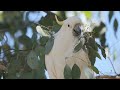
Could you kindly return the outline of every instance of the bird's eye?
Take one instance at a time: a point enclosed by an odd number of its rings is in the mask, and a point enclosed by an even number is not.
[[[69,27],[70,27],[69,23],[68,26]]]

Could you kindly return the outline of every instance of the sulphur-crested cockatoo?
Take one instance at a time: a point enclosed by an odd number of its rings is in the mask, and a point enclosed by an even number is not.
[[[74,49],[77,42],[78,44],[78,40],[81,36],[82,38],[82,32],[81,28],[83,24],[82,23],[80,19],[76,16],[72,16],[74,17],[69,17],[69,18],[63,21],[58,21],[57,17],[55,17],[58,24],[62,25],[61,29],[54,35],[54,44],[52,48],[52,49],[49,54],[45,55],[45,63],[49,76],[50,79],[64,79],[64,69],[66,64],[69,65],[70,68],[72,68],[74,64],[77,64],[79,66],[81,73],[80,79],[86,79],[93,78],[93,71],[87,66],[90,66],[90,63],[87,52],[86,52],[82,49],[79,51],[75,53],[74,54]]]

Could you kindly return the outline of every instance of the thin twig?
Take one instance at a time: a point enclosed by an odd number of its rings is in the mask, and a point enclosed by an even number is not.
[[[119,75],[117,73],[111,60],[109,56],[108,58],[111,64],[116,75]]]
[[[2,53],[13,50],[16,51],[29,51],[33,49],[29,49],[21,50],[13,49],[9,49],[7,50],[6,50],[2,52],[0,53]]]

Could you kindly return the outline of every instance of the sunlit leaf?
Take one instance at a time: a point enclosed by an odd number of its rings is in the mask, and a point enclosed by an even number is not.
[[[99,74],[99,70],[94,66],[91,66],[91,69],[97,74]]]
[[[51,37],[46,44],[45,49],[45,54],[49,54],[49,53],[51,50],[54,44],[54,39],[55,38]]]
[[[4,12],[0,11],[0,22],[3,22],[3,13]]]
[[[72,71],[70,67],[66,64],[65,68],[64,69],[64,78],[67,79],[72,79]]]
[[[90,11],[82,11],[89,20],[92,16],[92,12]]]
[[[42,29],[41,26],[37,26],[36,28],[37,32],[41,34],[43,36],[49,36],[47,32],[44,32],[46,31]]]
[[[74,64],[72,68],[72,79],[79,79],[81,74],[80,68],[76,65],[78,64]]]

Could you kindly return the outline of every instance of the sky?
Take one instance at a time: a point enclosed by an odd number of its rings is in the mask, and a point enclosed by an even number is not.
[[[113,25],[114,19],[117,18],[119,24],[120,22],[120,12],[116,11],[115,12],[115,13],[112,19],[111,18],[111,23],[109,23],[108,16],[108,11],[102,11],[102,15],[101,13],[102,17],[101,18],[104,23],[105,21],[106,26],[107,24],[106,40],[107,38],[106,42],[107,41],[106,43],[109,45],[111,58],[112,62],[114,65],[115,69],[117,73],[120,73],[120,59],[119,55],[120,51],[119,47],[120,45],[120,36],[119,38],[120,32],[120,24],[118,27],[117,36],[117,40],[114,34]],[[114,75],[115,74],[112,66],[108,58],[106,59],[103,58],[101,54],[100,54],[102,59],[103,60],[98,60],[100,59],[96,58],[96,62],[95,65],[99,70],[101,72],[105,74],[112,75]],[[32,14],[32,12],[29,16],[29,18],[32,22],[34,19],[34,22],[37,22],[41,17],[46,15],[47,14],[43,12],[40,14]],[[99,21],[99,19],[97,15],[98,15],[98,11],[93,11],[93,17],[92,15],[93,21]],[[9,41],[11,42],[7,42],[12,46],[15,46],[13,45],[14,41],[13,42],[12,37],[8,34],[10,33],[6,33],[8,37],[10,37],[8,41]],[[26,35],[28,35],[30,38],[32,35],[32,29],[28,27]],[[67,17],[75,16],[74,15],[74,13],[72,11],[68,11],[67,13]],[[77,15],[84,21],[86,21],[86,19],[84,15],[82,14]],[[117,56],[116,60],[113,60],[113,56],[114,52],[115,52]],[[19,30],[16,34],[16,36],[17,38],[19,34],[20,35],[21,32]],[[47,77],[48,77],[48,73],[46,72]],[[99,49],[99,53],[102,53],[100,51]],[[99,42],[99,40],[96,41]],[[24,19],[25,21],[25,18]]]

